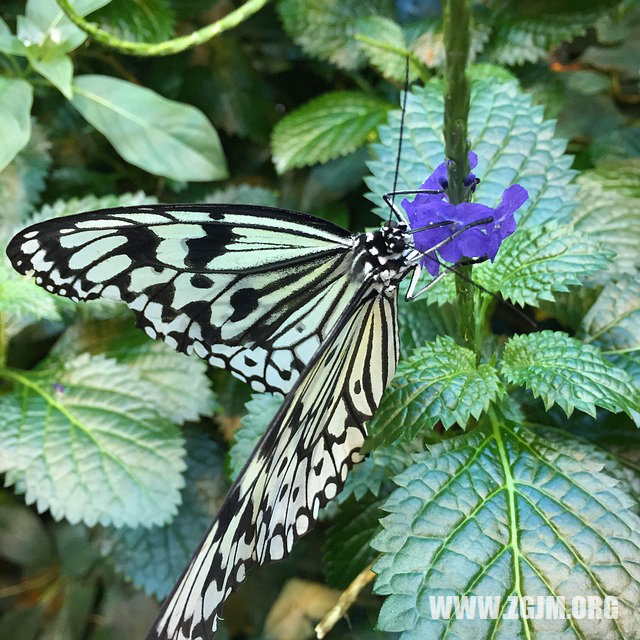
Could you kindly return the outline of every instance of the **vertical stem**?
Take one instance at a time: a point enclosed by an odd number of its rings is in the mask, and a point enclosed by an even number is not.
[[[463,183],[469,172],[467,130],[470,88],[466,70],[469,54],[471,22],[471,0],[444,0],[444,37],[446,60],[445,72],[444,121],[445,155],[447,159],[448,189],[449,201],[453,204],[459,204],[468,197],[468,190]],[[456,278],[456,287],[462,334],[465,346],[475,350],[474,301],[473,285],[461,278]],[[461,268],[462,275],[471,278],[472,266]]]

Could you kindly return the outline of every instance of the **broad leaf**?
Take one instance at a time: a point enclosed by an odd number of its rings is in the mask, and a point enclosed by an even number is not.
[[[368,16],[357,21],[355,38],[359,41],[370,63],[385,77],[400,83],[404,83],[407,57],[409,57],[409,72],[410,82],[419,77],[426,78],[430,75],[424,64],[409,51],[402,28],[394,21],[381,16]]]
[[[40,287],[30,278],[18,276],[4,264],[0,262],[0,313],[10,314],[18,319],[32,321],[41,319],[58,320],[60,316],[54,297]]]
[[[625,172],[618,169],[618,181],[604,169],[600,172],[587,172],[580,176],[577,181],[580,186],[579,199],[580,203],[574,214],[574,222],[577,231],[595,237],[609,249],[616,253],[615,263],[609,270],[615,273],[624,273],[640,266],[638,251],[638,239],[640,235],[640,191],[634,191],[633,186],[640,178],[640,163],[631,163]]]
[[[0,16],[0,51],[7,54],[24,56],[26,53],[26,47],[18,37],[13,34],[5,21]]]
[[[123,158],[149,172],[178,180],[205,181],[226,178],[227,170],[224,156],[217,133],[202,112],[189,105],[171,101],[146,88],[113,77],[97,75],[76,76],[73,88],[74,92],[72,103],[93,126],[106,136]]]
[[[33,97],[33,89],[29,83],[21,79],[0,76],[0,139],[2,143],[0,147],[0,171],[2,171],[28,142],[31,134],[31,124],[30,115]]]
[[[71,58],[67,55],[62,54],[48,59],[41,59],[35,56],[28,55],[29,62],[35,71],[39,73],[52,83],[66,98],[70,100],[73,94],[72,86],[73,70],[73,64]]]
[[[274,394],[266,393],[264,394],[252,394],[251,400],[247,402],[245,406],[247,413],[241,420],[241,428],[234,434],[234,440],[229,453],[230,479],[235,480],[274,416],[282,402],[282,398]]]
[[[69,20],[55,0],[27,0],[24,16],[19,16],[17,20],[17,35],[27,48],[35,48],[38,52],[36,57],[55,57],[69,52],[76,48],[85,41],[87,35]],[[109,3],[111,0],[69,0],[74,9],[79,15],[84,16]]]
[[[413,454],[424,450],[426,438],[421,435],[410,442],[399,440],[387,446],[377,447],[349,472],[343,489],[337,499],[342,504],[352,496],[359,502],[368,494],[375,497],[386,496],[390,491],[392,478],[406,469],[413,461]]]
[[[640,351],[640,274],[635,272],[623,275],[607,284],[584,318],[583,329],[586,336],[584,342],[596,344],[603,350],[607,352],[625,352]]]
[[[379,407],[369,424],[370,435],[363,450],[369,450],[375,446],[390,443],[401,436],[411,438],[423,429],[430,429],[440,422],[446,430],[456,423],[464,428],[471,416],[477,419],[503,391],[502,385],[493,366],[486,364],[477,365],[473,352],[456,344],[449,336],[440,336],[433,342],[418,349],[407,359],[400,363],[395,377],[384,394]]]
[[[226,480],[223,466],[223,456],[219,447],[203,433],[194,429],[188,429],[185,433],[187,454],[186,458],[185,485],[181,493],[181,503],[177,513],[170,523],[163,526],[111,529],[105,532],[101,551],[112,560],[116,568],[132,581],[135,586],[160,599],[166,597],[177,580],[207,529],[221,504],[226,491]]]
[[[328,586],[342,589],[346,588],[371,561],[376,557],[377,553],[368,545],[379,527],[379,519],[384,513],[380,510],[381,500],[368,499],[358,502],[352,500],[341,505],[337,516],[326,534],[326,541],[323,547],[323,563]]]
[[[137,0],[133,2],[129,0],[111,0],[106,6],[92,15],[91,20],[105,26],[120,39],[147,42],[159,42],[170,39],[175,35],[174,28],[174,13],[168,0]]]
[[[569,416],[575,408],[595,417],[596,405],[614,413],[623,411],[637,422],[640,420],[640,392],[635,388],[629,375],[605,361],[598,349],[590,345],[586,345],[562,332],[543,331],[526,335],[515,336],[508,341],[504,349],[501,373],[509,383],[525,386],[532,391],[535,397],[541,397],[547,409],[557,403]]]
[[[177,428],[156,413],[153,385],[141,379],[132,368],[101,357],[90,357],[85,354],[70,361],[61,369],[26,372],[3,370],[2,377],[13,385],[13,391],[0,397],[0,420],[3,436],[0,452],[0,466],[6,473],[6,482],[24,495],[28,504],[35,503],[40,511],[48,508],[56,520],[64,517],[72,523],[83,521],[88,525],[103,524],[151,526],[165,522],[176,512],[184,467],[182,438]]]
[[[359,44],[354,37],[357,19],[371,15],[391,15],[391,5],[390,0],[372,0],[368,2],[357,0],[279,0],[278,11],[286,31],[308,54],[324,60],[328,60],[340,67],[351,69],[358,67],[363,61],[363,55]]]
[[[473,173],[481,179],[473,200],[493,207],[499,203],[504,189],[515,182],[528,190],[529,199],[517,213],[520,227],[537,226],[549,220],[567,222],[575,206],[574,197],[577,189],[570,184],[574,176],[571,166],[572,158],[564,155],[565,142],[554,138],[554,121],[544,121],[541,107],[533,106],[530,96],[521,92],[515,83],[492,77],[472,81],[471,91],[468,135],[472,150],[478,154],[478,165]],[[417,189],[444,159],[443,124],[443,84],[433,79],[423,87],[411,91],[408,97],[401,161],[397,190]],[[372,175],[365,179],[370,192],[368,196],[376,205],[375,212],[382,217],[388,217],[388,207],[384,206],[381,195],[392,189],[400,126],[400,110],[391,113],[387,124],[379,128],[380,142],[372,146],[375,159],[368,163]]]
[[[399,487],[382,507],[391,514],[380,521],[384,529],[371,544],[384,555],[373,567],[378,576],[374,590],[386,596],[377,625],[383,630],[401,632],[400,640],[471,638],[478,640],[511,640],[515,638],[561,637],[568,640],[627,640],[640,625],[640,615],[636,606],[640,585],[637,560],[640,555],[640,519],[630,511],[631,501],[601,470],[602,466],[571,447],[572,438],[544,438],[503,418],[493,416],[488,427],[435,446],[418,458],[415,464],[396,479]],[[565,598],[570,613],[573,596],[617,597],[619,606],[618,618],[545,619],[544,612],[529,619],[506,616],[509,596],[548,596]],[[456,617],[451,596],[486,596],[490,607],[483,617],[475,607],[474,621]],[[434,601],[437,596],[449,597],[450,616],[437,615]]]
[[[374,96],[354,91],[344,91],[325,94],[312,100],[280,120],[274,129],[272,139],[273,157],[278,172],[282,173],[289,169],[326,161],[349,153],[365,142],[372,131],[385,120],[390,106],[387,102]]]
[[[494,263],[485,262],[474,269],[474,279],[481,285],[520,305],[534,305],[540,300],[553,300],[553,293],[558,291],[567,292],[570,285],[578,285],[590,275],[606,267],[611,255],[601,249],[596,239],[574,230],[571,225],[559,225],[549,223],[538,227],[527,227],[507,238],[501,247]]]

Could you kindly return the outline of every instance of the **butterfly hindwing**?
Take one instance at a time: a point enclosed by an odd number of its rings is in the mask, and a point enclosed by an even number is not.
[[[327,334],[359,286],[351,274],[352,238],[348,232],[328,222],[303,214],[274,208],[244,205],[151,205],[103,210],[45,221],[24,230],[13,239],[6,251],[15,268],[22,273],[33,272],[37,283],[52,292],[78,300],[102,298],[124,301],[136,314],[138,323],[152,338],[160,338],[176,350],[195,354],[249,382],[255,390],[286,393]]]
[[[398,356],[396,290],[389,297],[365,286],[344,312],[329,336],[303,372],[231,489],[218,515],[163,608],[146,640],[210,640],[225,600],[252,567],[287,556],[295,541],[314,526],[320,509],[339,492],[352,465],[360,459],[359,450],[366,435],[365,423],[376,410],[384,389],[394,374]]]

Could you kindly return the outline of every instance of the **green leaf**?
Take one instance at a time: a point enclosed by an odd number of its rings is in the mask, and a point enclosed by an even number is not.
[[[72,23],[65,15],[55,0],[27,0],[24,16],[18,16],[17,23],[17,36],[27,48],[37,51],[37,57],[55,57],[69,52],[76,48],[85,41],[87,35]],[[84,16],[107,4],[111,0],[69,0],[78,15]]]
[[[73,95],[72,85],[73,71],[73,64],[69,55],[61,55],[48,59],[40,59],[29,54],[27,56],[33,69],[50,81],[67,99],[71,100]]]
[[[637,186],[640,179],[640,162],[628,160],[629,166],[625,172],[615,164],[610,167],[618,175],[611,175],[605,167],[602,171],[585,172],[576,180],[580,187],[579,196],[579,206],[574,214],[574,223],[577,231],[596,238],[606,247],[616,253],[616,258],[609,271],[617,274],[626,273],[640,265],[640,259],[638,249],[638,239],[640,235],[640,191]]]
[[[373,561],[377,554],[368,544],[379,527],[379,519],[383,514],[380,508],[382,500],[369,500],[362,502],[352,501],[342,504],[332,526],[327,530],[325,543],[323,547],[323,564],[328,586],[335,588],[343,589],[347,587],[369,563]]]
[[[584,318],[583,325],[583,330],[586,335],[585,342],[596,344],[603,350],[609,352],[620,351],[640,351],[640,274],[636,271],[622,276],[608,283]]]
[[[501,201],[503,190],[513,183],[521,184],[528,191],[529,199],[517,213],[520,228],[540,225],[546,221],[568,222],[575,205],[574,196],[577,190],[571,183],[575,173],[570,169],[572,157],[563,155],[565,142],[554,137],[554,121],[544,121],[541,107],[533,106],[530,96],[521,92],[515,83],[493,78],[483,78],[472,81],[468,136],[473,150],[478,156],[478,164],[473,173],[481,179],[473,200],[494,207]],[[432,79],[424,87],[413,89],[408,95],[402,154],[397,190],[417,189],[444,159],[443,126],[443,83]],[[388,208],[380,197],[393,187],[400,126],[400,110],[389,113],[388,124],[379,127],[380,142],[371,146],[375,159],[367,163],[372,175],[364,179],[370,191],[367,196],[376,206],[374,210],[382,219],[388,217]]]
[[[599,289],[597,287],[581,286],[569,287],[569,292],[559,292],[555,293],[553,302],[547,301],[541,301],[538,306],[542,312],[556,319],[561,325],[574,331],[578,330],[587,312],[593,304],[598,296]]]
[[[448,336],[440,336],[433,342],[418,349],[406,360],[400,362],[396,375],[384,394],[379,407],[369,424],[369,436],[363,448],[364,452],[378,445],[391,443],[401,436],[412,438],[423,429],[432,429],[439,421],[446,430],[456,423],[464,428],[471,416],[477,419],[503,392],[502,385],[493,366],[488,364],[476,365],[475,356],[472,351],[458,345]]]
[[[402,28],[394,21],[381,16],[368,16],[357,20],[355,37],[360,43],[369,61],[384,77],[400,83],[404,83],[407,55],[409,59],[409,70],[410,82],[418,78],[428,79],[430,73],[426,67],[408,48]]]
[[[636,561],[640,554],[640,519],[630,511],[631,499],[617,488],[614,480],[601,473],[602,464],[571,448],[572,438],[545,439],[505,419],[493,417],[489,426],[435,446],[416,458],[416,463],[395,480],[399,486],[382,507],[391,514],[381,520],[383,530],[371,543],[383,556],[373,567],[378,576],[374,591],[387,596],[379,615],[378,628],[401,633],[400,640],[472,638],[476,640],[555,637],[570,640],[628,639],[640,623],[635,595],[640,587]],[[510,596],[560,596],[566,598],[568,609],[574,595],[615,596],[619,601],[618,619],[546,619],[542,616],[505,618]],[[457,618],[452,608],[450,620],[433,615],[432,596],[498,596],[497,621],[476,614],[474,621]]]
[[[273,158],[278,172],[283,173],[288,169],[327,161],[349,153],[364,143],[373,130],[385,119],[390,105],[380,98],[356,91],[339,91],[325,94],[312,100],[289,114],[277,123],[274,129],[272,138]]]
[[[167,0],[111,0],[107,5],[92,15],[91,20],[112,32],[120,39],[147,42],[160,42],[174,37],[174,13]]]
[[[104,533],[101,552],[110,558],[118,571],[122,572],[137,587],[161,600],[168,595],[205,533],[222,502],[227,488],[222,452],[218,445],[200,431],[192,428],[185,431],[187,454],[186,458],[185,485],[181,493],[181,503],[177,513],[170,523],[152,528],[111,528]]]
[[[526,335],[513,336],[505,345],[500,373],[512,384],[523,385],[532,391],[535,397],[541,397],[547,409],[558,403],[569,417],[575,408],[595,417],[596,405],[614,413],[623,411],[638,423],[640,419],[640,392],[634,387],[628,374],[606,362],[598,350],[590,345],[586,345],[562,332],[543,331]]]
[[[148,89],[113,77],[97,75],[76,76],[73,88],[74,92],[72,103],[93,126],[105,135],[124,159],[149,172],[178,180],[205,181],[220,179],[228,176],[224,156],[217,133],[203,114],[192,106],[168,100]]]
[[[568,291],[570,285],[578,285],[590,275],[606,267],[611,254],[601,250],[596,239],[574,230],[572,226],[548,223],[537,227],[527,227],[507,238],[502,245],[494,263],[483,263],[474,269],[474,279],[481,285],[520,305],[534,305],[540,300],[553,300],[553,292]]]
[[[30,115],[33,97],[33,89],[29,83],[20,79],[0,76],[0,139],[2,143],[0,147],[0,171],[2,171],[28,142],[31,134],[31,122]]]
[[[391,5],[390,0],[371,0],[367,3],[356,0],[280,0],[277,8],[286,31],[306,53],[321,59],[330,61],[337,66],[348,69],[358,68],[363,61],[363,54],[359,44],[354,38],[358,18],[373,15],[391,15]]]
[[[22,505],[1,505],[0,510],[0,555],[5,559],[20,566],[27,576],[42,570],[54,563],[55,559],[52,543],[42,520],[30,509]]]
[[[423,450],[425,439],[422,434],[409,442],[398,440],[387,446],[377,447],[360,463],[353,468],[349,473],[343,489],[337,499],[342,504],[352,496],[358,501],[362,500],[367,494],[377,497],[388,495],[392,478],[406,469],[413,461],[413,454]]]
[[[182,439],[177,428],[156,413],[153,387],[139,377],[132,368],[103,357],[91,357],[85,354],[67,362],[63,369],[26,372],[5,369],[1,375],[13,384],[13,392],[0,397],[0,425],[4,434],[0,451],[0,466],[6,473],[6,483],[25,495],[26,504],[35,503],[40,511],[48,508],[55,519],[65,518],[73,523],[83,521],[90,526],[97,523],[136,526],[149,526],[166,522],[177,510],[184,466]]]
[[[231,479],[235,480],[271,421],[282,403],[282,398],[274,394],[265,393],[263,394],[252,394],[251,399],[245,405],[247,413],[241,420],[241,427],[234,435],[234,440],[229,453],[229,466]]]
[[[245,184],[238,184],[215,190],[204,196],[201,202],[212,203],[249,204],[264,206],[274,207],[278,206],[277,194],[273,190],[262,187]]]
[[[17,55],[22,56],[26,55],[26,50],[25,46],[18,37],[13,34],[4,20],[0,16],[0,51],[10,55]]]

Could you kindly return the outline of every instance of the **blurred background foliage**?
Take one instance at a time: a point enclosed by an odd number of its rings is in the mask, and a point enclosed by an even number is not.
[[[0,13],[0,230],[3,245],[22,222],[96,208],[146,202],[248,202],[282,206],[319,215],[355,230],[374,224],[363,179],[379,127],[398,103],[408,54],[411,79],[423,82],[439,74],[444,60],[441,7],[439,0],[275,0],[235,28],[202,45],[168,57],[133,57],[90,41],[64,17],[53,0],[3,1]],[[206,528],[229,483],[279,403],[266,395],[250,399],[247,389],[225,373],[185,359],[132,330],[128,313],[105,303],[77,307],[12,277],[4,263],[0,265],[1,350],[6,363],[35,372],[32,377],[12,380],[29,398],[32,415],[70,406],[79,428],[55,431],[43,457],[16,470],[10,438],[18,415],[8,399],[2,406],[0,464],[7,487],[0,492],[0,638],[86,640],[142,638],[157,611],[156,598],[164,598]],[[483,0],[474,3],[473,78],[516,79],[567,140],[574,169],[587,172],[581,180],[593,227],[600,213],[588,194],[597,192],[602,212],[635,207],[640,196],[640,3],[634,0]],[[388,495],[387,478],[405,467],[394,460],[408,452],[375,452],[377,479],[355,475],[350,489],[285,561],[262,569],[229,601],[220,638],[304,638],[350,580],[374,557],[365,543],[377,527],[379,495]],[[73,6],[118,39],[159,43],[213,22],[238,6],[229,0],[82,0]],[[157,443],[152,456],[138,450],[115,461],[128,473],[88,472],[95,487],[75,485],[67,462],[76,437],[90,430],[98,451],[118,432]],[[394,634],[372,631],[381,599],[365,592],[330,637],[374,640]],[[598,294],[597,286],[575,295],[555,318],[565,328],[575,329]],[[96,371],[109,378],[111,388],[98,390],[90,385]],[[105,416],[115,403],[125,412],[121,423]],[[95,459],[89,454],[77,463],[91,468]]]

